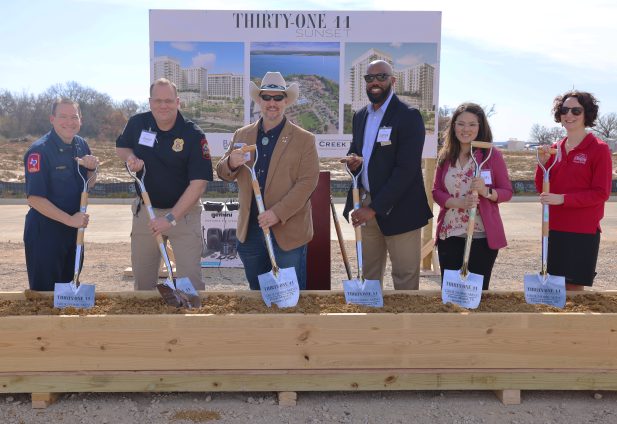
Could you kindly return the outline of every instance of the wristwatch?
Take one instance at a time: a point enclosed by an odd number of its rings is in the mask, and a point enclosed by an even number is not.
[[[482,197],[489,198],[492,196],[492,191],[491,187],[488,187],[488,194],[485,196]]]
[[[174,217],[171,213],[168,213],[165,217],[168,222],[172,224],[172,226],[176,226],[177,224]]]

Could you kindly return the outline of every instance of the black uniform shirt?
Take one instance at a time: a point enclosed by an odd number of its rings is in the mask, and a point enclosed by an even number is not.
[[[131,116],[122,134],[116,139],[116,147],[133,149],[135,155],[145,163],[146,173],[144,184],[154,208],[166,209],[174,207],[192,180],[202,180],[213,181],[213,174],[210,153],[204,132],[194,123],[178,112],[175,124],[169,131],[162,131],[158,128],[152,111]],[[143,129],[156,132],[156,139],[152,147],[138,143]],[[136,193],[140,193],[139,187],[136,183]],[[142,170],[136,175],[141,178]]]
[[[84,182],[78,173],[78,168],[85,179],[88,171],[85,167],[77,165],[75,158],[81,158],[92,153],[87,142],[81,137],[75,136],[70,145],[64,143],[53,129],[40,139],[33,143],[24,156],[26,187],[26,194],[45,198],[61,210],[72,215],[80,210],[80,197],[84,187]]]

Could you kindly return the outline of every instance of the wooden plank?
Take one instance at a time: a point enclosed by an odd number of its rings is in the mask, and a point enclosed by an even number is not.
[[[521,403],[520,396],[520,390],[493,390],[494,394],[498,397],[501,402],[506,405],[517,405]]]
[[[0,329],[0,371],[151,370],[160,367],[162,363],[179,370],[202,369],[339,369],[362,368],[560,368],[617,369],[617,314],[574,313],[570,314],[525,314],[519,313],[463,314],[408,314],[248,315],[68,316],[41,317],[37,316],[3,317]]]
[[[434,239],[432,238],[425,244],[424,244],[421,250],[421,256],[422,260],[433,251],[434,243]]]
[[[0,393],[28,393],[49,391],[57,393],[88,392],[159,392],[182,391],[210,392],[227,391],[279,391],[283,392],[314,391],[417,390],[617,390],[617,375],[613,372],[586,373],[582,372],[493,372],[484,370],[461,372],[454,370],[444,370],[438,373],[409,373],[375,372],[367,373],[362,370],[349,370],[345,373],[289,373],[282,371],[266,373],[257,373],[247,370],[234,373],[225,372],[215,373],[185,372],[133,372],[80,375],[47,375],[13,376],[0,375]]]
[[[291,407],[296,406],[297,397],[297,393],[294,391],[279,391],[278,394],[279,406],[287,407]]]
[[[436,170],[436,158],[424,158],[424,182],[427,201],[431,211],[433,210],[433,203],[432,188]],[[423,229],[423,247],[433,236],[433,219],[430,219],[427,225]],[[430,270],[432,261],[432,253],[426,256],[422,256],[422,268],[426,270]]]
[[[52,393],[47,392],[43,393],[32,393],[32,409],[44,409],[57,400],[61,393]]]

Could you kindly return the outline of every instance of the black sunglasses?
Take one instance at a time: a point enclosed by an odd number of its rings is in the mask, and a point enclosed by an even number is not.
[[[272,95],[263,94],[259,96],[265,101],[269,101],[272,99],[273,99],[277,102],[279,102],[286,98],[288,96],[282,95],[276,95],[272,96]]]
[[[584,110],[583,108],[579,107],[567,108],[569,107],[562,106],[560,109],[561,116],[562,115],[567,115],[568,111],[570,111],[571,110],[573,115],[578,116],[582,114]]]
[[[388,73],[380,73],[376,74],[370,74],[364,75],[364,78],[367,83],[371,83],[374,79],[376,77],[378,81],[385,81],[387,76],[392,76],[392,74]]]

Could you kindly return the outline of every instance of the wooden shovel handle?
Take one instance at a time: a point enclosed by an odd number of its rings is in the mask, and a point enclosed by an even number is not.
[[[147,208],[151,207],[151,202],[149,196],[147,192],[142,192],[141,194],[143,202],[146,207]],[[161,234],[160,234],[155,237],[155,238],[158,244],[162,244],[164,243],[163,238]]]
[[[78,164],[82,166],[85,166],[83,159],[79,159]]]
[[[340,248],[344,263],[348,274],[348,278],[351,280],[352,279],[351,270],[349,263],[349,261],[344,243],[342,232],[338,218],[333,201],[332,197],[331,195],[331,199],[330,206],[331,204],[332,215],[336,230]]]
[[[80,211],[85,211],[85,210],[87,206],[88,197],[88,193],[86,192],[82,192],[81,196],[80,205]],[[83,245],[84,235],[84,231],[85,230],[82,229],[78,230],[76,245]]]
[[[550,149],[548,153],[552,155],[555,154],[557,154],[558,150],[559,149]]]
[[[355,205],[360,203],[359,189],[353,189],[352,191],[353,195],[354,209],[355,211]],[[361,226],[356,226],[358,227],[354,227],[356,242],[362,242],[362,237]]]
[[[473,236],[474,231],[475,219],[475,215],[477,212],[477,206],[478,208],[477,204],[474,208],[470,209],[470,216],[468,221],[467,234]],[[476,190],[472,190],[472,195],[478,195],[478,191]],[[474,210],[473,217],[471,215],[471,211]]]
[[[256,145],[244,145],[239,149],[246,153],[254,151],[258,148],[257,147]]]
[[[488,142],[475,141],[472,143],[472,147],[477,148],[487,148],[489,149],[493,147],[493,144]]]
[[[257,200],[258,199],[263,199],[261,195],[260,187],[259,186],[259,182],[256,180],[252,180],[252,183],[253,189],[258,205],[258,210],[260,201],[262,203],[262,207],[265,212],[265,207],[263,204],[263,200]],[[264,228],[263,231],[266,235],[270,233],[270,232],[269,228]],[[257,212],[261,213],[263,212],[259,211]]]

